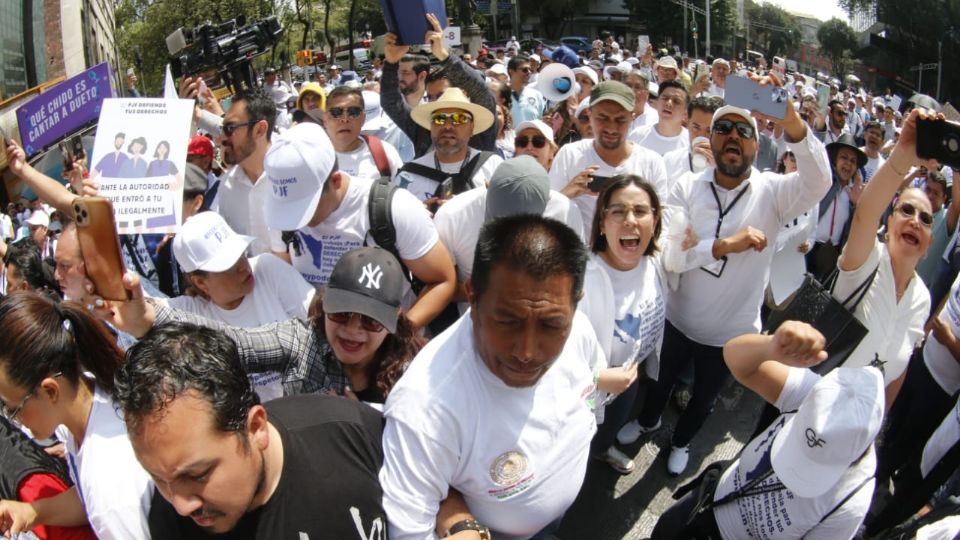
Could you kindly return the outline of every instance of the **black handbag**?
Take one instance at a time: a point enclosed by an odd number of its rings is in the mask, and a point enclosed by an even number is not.
[[[811,273],[806,273],[803,283],[790,300],[783,306],[771,312],[764,327],[764,333],[771,334],[785,321],[794,320],[808,323],[822,333],[826,341],[825,349],[828,354],[827,360],[812,368],[816,373],[825,374],[843,363],[868,333],[868,329],[854,316],[854,312],[872,284],[879,269],[879,265],[842,303],[834,298],[832,293],[838,274],[836,268],[829,276],[824,287]]]

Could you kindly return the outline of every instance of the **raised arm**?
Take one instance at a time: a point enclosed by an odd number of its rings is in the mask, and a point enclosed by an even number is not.
[[[74,216],[72,202],[77,196],[69,191],[63,184],[33,168],[26,160],[25,151],[14,141],[8,138],[6,146],[6,154],[9,169],[32,189],[42,201],[46,202],[67,216]],[[70,172],[71,176],[71,183],[77,189],[81,189],[83,195],[96,195],[96,191],[91,183],[84,183],[82,178],[83,170],[82,164],[79,160],[74,162],[73,168]]]
[[[838,262],[841,271],[850,271],[860,268],[866,261],[874,246],[877,231],[882,215],[899,189],[907,173],[919,160],[916,153],[916,140],[917,120],[922,117],[933,118],[915,109],[904,122],[900,138],[889,158],[877,171],[864,188],[852,219],[849,237]]]

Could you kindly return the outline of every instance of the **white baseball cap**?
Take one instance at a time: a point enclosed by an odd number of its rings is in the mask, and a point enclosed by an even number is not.
[[[573,69],[573,74],[581,74],[585,76],[591,80],[594,85],[598,84],[599,80],[596,71],[591,68],[587,67],[578,67]]]
[[[35,210],[31,213],[30,217],[25,220],[25,224],[29,226],[38,226],[49,227],[50,223],[49,216],[45,211],[41,210]]]
[[[501,63],[494,63],[487,71],[488,74],[501,75],[507,75],[507,69],[505,65]]]
[[[733,114],[741,117],[749,123],[754,129],[754,138],[758,140],[758,130],[756,120],[748,110],[730,105],[725,105],[717,110],[714,114],[712,119],[710,128],[712,133],[714,123],[718,120],[727,115]]]
[[[268,227],[275,230],[292,231],[306,226],[314,214],[325,182],[336,164],[336,155],[330,139],[322,127],[312,122],[305,122],[292,127],[274,139],[264,158],[264,170],[271,185],[271,191],[265,202],[264,213]]]
[[[807,498],[816,497],[825,493],[837,483],[847,469],[869,450],[880,429],[884,414],[884,391],[883,376],[875,367],[837,368],[819,380],[806,396],[796,413],[789,418],[774,439],[771,449],[771,464],[780,481],[797,496]]]
[[[221,272],[232,268],[245,253],[250,243],[255,239],[251,236],[238,235],[217,212],[207,211],[197,214],[186,220],[182,226],[179,233],[174,236],[172,248],[178,263],[185,272],[193,272],[199,270],[210,272]]]
[[[545,137],[550,145],[555,146],[554,137],[554,130],[541,120],[531,120],[522,122],[514,129],[514,133],[518,134],[524,130],[530,128],[537,130],[542,135]]]
[[[381,129],[383,125],[382,110],[379,93],[373,91],[363,90],[362,94],[364,105],[365,121],[362,127],[362,132],[375,132]]]
[[[574,117],[577,118],[586,110],[590,107],[590,97],[588,96],[582,100],[578,105],[575,112]]]

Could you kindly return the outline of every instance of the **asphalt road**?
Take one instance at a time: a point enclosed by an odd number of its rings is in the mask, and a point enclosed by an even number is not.
[[[752,433],[762,402],[761,398],[731,380],[718,399],[714,411],[691,444],[690,461],[686,471],[678,477],[670,477],[666,470],[670,436],[678,415],[678,410],[672,400],[664,414],[662,428],[622,450],[633,458],[637,466],[631,475],[621,475],[604,462],[596,461],[590,464],[584,484],[577,499],[565,516],[558,534],[562,540],[633,540],[647,538],[655,525],[659,515],[671,506],[673,490],[694,478],[711,462],[734,457]],[[639,403],[645,392],[641,387]]]

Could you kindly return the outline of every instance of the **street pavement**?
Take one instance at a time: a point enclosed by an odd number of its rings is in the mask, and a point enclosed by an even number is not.
[[[557,536],[563,540],[635,540],[648,538],[658,518],[673,502],[672,494],[675,489],[697,476],[706,466],[715,461],[733,458],[748,440],[758,416],[763,400],[731,379],[718,398],[715,409],[691,444],[690,461],[686,471],[678,477],[671,477],[666,470],[666,461],[669,453],[670,437],[679,413],[672,398],[664,414],[663,427],[629,446],[619,448],[634,458],[637,467],[631,475],[621,475],[604,462],[594,461],[589,465],[585,481],[578,498],[565,516]],[[642,385],[637,402],[641,404],[645,389]]]

